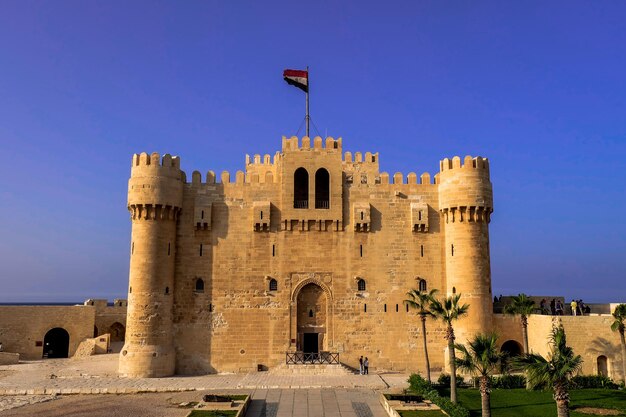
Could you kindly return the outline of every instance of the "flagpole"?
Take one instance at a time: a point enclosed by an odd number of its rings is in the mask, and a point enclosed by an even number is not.
[[[305,117],[306,125],[306,136],[309,137],[309,124],[310,120],[309,109],[309,99],[310,81],[310,77],[308,77],[309,73],[309,68],[308,66],[306,67],[307,73],[307,81],[306,102],[305,109],[306,113]]]

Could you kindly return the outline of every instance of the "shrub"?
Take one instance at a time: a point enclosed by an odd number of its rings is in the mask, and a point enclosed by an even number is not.
[[[422,396],[439,407],[451,417],[470,417],[469,411],[460,405],[452,403],[448,398],[441,397],[431,384],[420,376],[416,374],[412,374],[409,379],[410,389],[413,392]]]
[[[525,376],[521,375],[504,375],[500,376],[491,378],[491,384],[492,388],[509,389],[522,388],[526,388],[526,380]]]
[[[438,378],[437,383],[439,385],[446,386],[450,386],[451,382],[451,376],[447,374],[443,373],[441,373]],[[462,376],[458,375],[456,377],[456,385],[458,386],[463,384],[464,383],[464,379]]]
[[[591,388],[610,389],[615,389],[619,388],[619,385],[609,378],[605,376],[599,375],[579,375],[581,376],[576,376],[571,379],[572,388],[579,389]]]

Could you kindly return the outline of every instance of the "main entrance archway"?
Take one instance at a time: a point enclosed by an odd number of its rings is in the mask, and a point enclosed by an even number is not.
[[[64,328],[53,328],[47,332],[44,338],[43,355],[44,358],[67,358],[69,354],[69,334]]]
[[[307,353],[318,353],[327,349],[328,343],[326,339],[328,311],[328,300],[325,292],[320,286],[315,283],[308,283],[301,288],[297,296],[297,350]]]

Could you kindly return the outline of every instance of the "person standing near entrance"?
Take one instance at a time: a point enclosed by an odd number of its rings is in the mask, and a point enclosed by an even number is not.
[[[363,366],[364,374],[368,375],[369,371],[368,373],[369,365],[369,361],[367,357],[365,357],[365,359],[363,363]]]
[[[359,374],[362,375],[363,375],[364,371],[364,367],[363,356],[360,356],[359,361]]]

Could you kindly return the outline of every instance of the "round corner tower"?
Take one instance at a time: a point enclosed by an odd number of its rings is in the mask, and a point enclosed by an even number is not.
[[[446,158],[440,163],[439,184],[439,202],[445,239],[444,247],[445,253],[446,295],[461,294],[460,304],[469,304],[468,315],[460,320],[456,327],[458,336],[463,342],[477,333],[484,333],[492,330],[492,305],[489,236],[488,228],[493,207],[492,185],[490,181],[488,160],[484,158],[466,156],[462,164],[460,158],[457,156],[450,160]]]
[[[175,371],[175,354],[173,344],[172,321],[177,218],[182,206],[183,186],[184,181],[179,159],[166,154],[161,159],[158,153],[149,154],[133,155],[131,175],[128,190],[128,209],[131,213],[132,231],[128,299],[127,326],[125,344],[120,354],[119,369],[120,374],[131,377],[160,377],[173,375]]]

